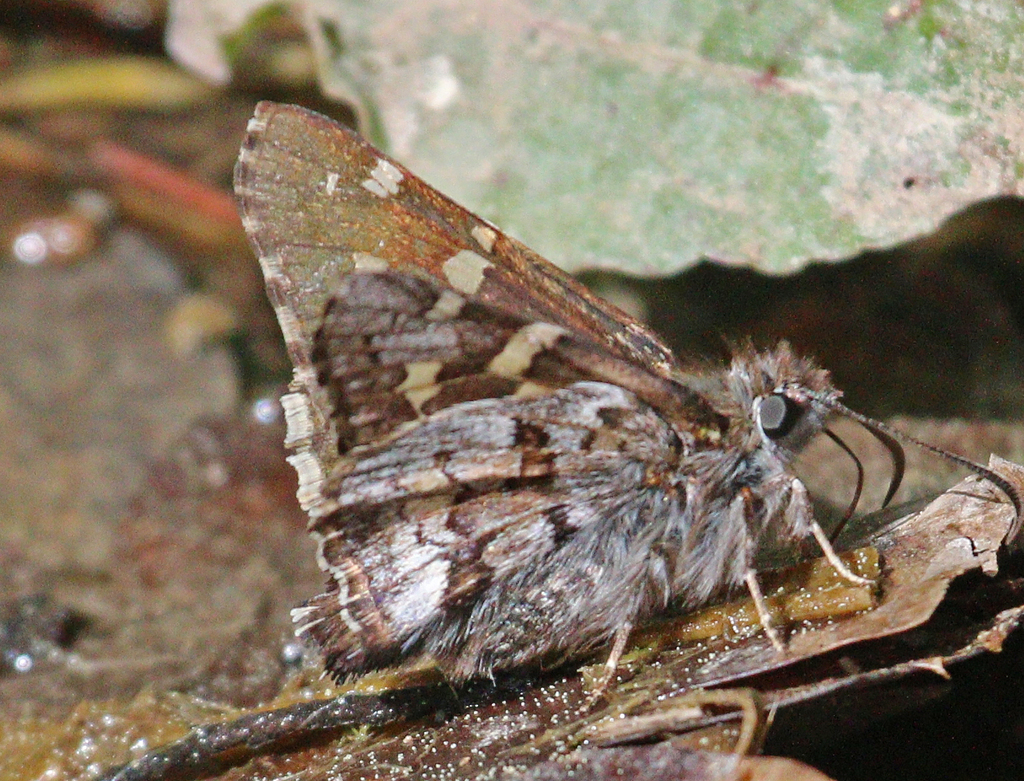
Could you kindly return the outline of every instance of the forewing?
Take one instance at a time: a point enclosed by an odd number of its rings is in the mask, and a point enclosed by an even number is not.
[[[300,502],[314,515],[322,500],[322,477],[337,462],[339,434],[332,426],[330,396],[317,380],[312,353],[313,339],[332,293],[344,275],[358,268],[374,270],[392,269],[433,279],[453,293],[532,320],[566,328],[603,347],[608,354],[667,378],[674,363],[670,351],[647,329],[611,305],[591,295],[581,285],[536,254],[446,198],[347,129],[325,117],[297,107],[262,102],[250,122],[234,176],[244,225],[261,261],[270,299],[276,311],[295,370],[292,393],[283,400],[289,424],[288,444],[296,453],[290,458],[300,474]]]
[[[563,328],[548,323],[533,323],[472,302],[431,280],[393,272],[356,272],[344,278],[327,306],[322,325],[314,339],[313,358],[319,384],[329,389],[340,453],[384,438],[400,426],[423,420],[439,410],[461,402],[531,392],[535,395],[585,378],[585,374],[567,362],[555,360],[552,348],[569,333]]]
[[[604,548],[625,546],[634,534],[657,534],[645,518],[632,529],[616,528],[624,516],[619,508],[641,504],[642,496],[653,491],[672,492],[680,454],[689,446],[652,410],[619,386],[583,381],[541,397],[485,399],[448,408],[383,444],[354,449],[329,480],[330,511],[310,526],[320,545],[319,558],[329,576],[328,590],[295,612],[300,629],[322,647],[329,668],[337,675],[379,666],[411,654],[417,641],[449,631],[445,626],[489,589],[500,595],[524,572],[540,585],[560,574],[546,571],[563,545],[582,546],[588,554],[568,557],[574,561],[600,561]],[[568,626],[580,625],[579,645],[595,639],[581,628],[592,616],[581,601],[566,599],[559,621]],[[481,672],[477,659],[437,660],[454,678]],[[637,595],[611,572],[624,609]],[[528,591],[539,599],[550,597],[542,587]],[[567,638],[547,635],[553,649]],[[531,647],[531,656],[546,649]]]

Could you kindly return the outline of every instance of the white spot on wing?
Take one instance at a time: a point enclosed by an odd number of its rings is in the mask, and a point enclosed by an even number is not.
[[[364,188],[381,198],[385,198],[388,196],[388,192],[380,183],[373,179],[366,179],[361,183]]]
[[[438,393],[440,389],[435,383],[436,378],[444,364],[438,360],[411,362],[405,366],[407,373],[405,380],[395,389],[399,392],[404,392],[407,399],[419,414],[423,404]]]
[[[451,319],[458,315],[465,303],[465,299],[453,291],[444,289],[434,306],[424,315],[425,319],[429,321],[441,321]]]
[[[500,353],[491,360],[488,366],[488,372],[504,377],[513,378],[520,377],[529,367],[535,357],[546,349],[550,349],[561,336],[567,333],[564,328],[549,323],[537,322],[522,327],[511,338]]]
[[[487,226],[481,225],[476,225],[471,231],[472,236],[478,243],[484,251],[490,253],[492,250],[496,240],[497,234],[495,230]]]
[[[467,295],[474,295],[478,290],[483,280],[485,270],[493,264],[478,254],[469,250],[462,250],[443,264],[442,269],[449,283],[456,290]]]
[[[403,174],[395,165],[384,159],[378,159],[375,167],[371,173],[370,177],[361,183],[363,187],[379,197],[384,198],[398,193],[399,185],[404,178]]]
[[[413,389],[433,386],[443,364],[437,360],[411,362],[405,365],[407,375],[403,382],[395,389],[401,392]]]
[[[440,386],[434,385],[433,386],[423,387],[412,389],[405,392],[406,398],[419,415],[422,411],[422,405],[424,404],[440,392]]]
[[[297,497],[302,508],[312,514],[319,511],[323,502],[322,488],[324,480],[324,474],[319,461],[310,448],[315,429],[307,396],[302,393],[289,393],[282,396],[281,405],[285,415],[286,427],[285,446],[296,451],[286,458],[296,470],[298,477]]]
[[[515,398],[533,398],[550,394],[552,389],[531,381],[524,381],[516,390],[513,395]]]
[[[429,546],[425,554],[435,556],[431,562],[410,561],[404,562],[417,576],[409,581],[410,585],[389,596],[387,612],[395,623],[401,626],[414,626],[419,625],[431,618],[439,605],[448,583],[449,562],[437,556]]]
[[[388,270],[390,266],[388,262],[383,259],[368,253],[358,252],[354,252],[352,258],[355,269],[359,271],[369,271],[376,272]]]
[[[325,190],[328,195],[332,195],[336,190],[340,177],[339,173],[332,172],[328,174],[325,184]]]

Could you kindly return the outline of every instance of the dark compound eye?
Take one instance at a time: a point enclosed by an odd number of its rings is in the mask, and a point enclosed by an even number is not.
[[[781,394],[774,394],[763,399],[759,408],[759,424],[765,435],[774,440],[784,437],[791,432],[803,414],[803,408],[791,399]]]

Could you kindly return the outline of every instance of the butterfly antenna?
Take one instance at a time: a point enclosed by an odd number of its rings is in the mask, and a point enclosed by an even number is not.
[[[821,399],[825,406],[859,423],[877,440],[885,447],[891,457],[893,468],[889,487],[882,504],[883,509],[888,505],[901,484],[905,469],[905,454],[899,440],[917,444],[947,457],[953,456],[942,450],[918,441],[893,429],[878,421],[851,410],[837,401],[828,399]],[[968,460],[969,468],[988,471]]]
[[[824,404],[835,411],[858,422],[886,447],[892,457],[894,466],[894,474],[883,506],[887,505],[901,482],[905,464],[905,458],[900,441],[917,446],[952,463],[956,464],[973,472],[995,485],[1009,498],[1015,509],[1015,518],[1004,540],[1004,544],[1014,541],[1024,523],[1024,502],[1018,489],[1014,484],[991,469],[963,456],[958,455],[894,429],[883,423],[856,412],[833,400],[823,400]]]
[[[865,473],[862,462],[850,447],[836,434],[831,429],[825,428],[823,432],[846,453],[851,457],[857,467],[857,482],[854,495],[845,513],[830,536],[830,541],[835,542],[853,515],[860,500],[864,483]]]

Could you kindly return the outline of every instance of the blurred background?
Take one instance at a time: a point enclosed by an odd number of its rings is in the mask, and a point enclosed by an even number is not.
[[[152,746],[219,712],[220,702],[241,709],[277,696],[302,655],[288,644],[288,608],[319,590],[319,578],[282,448],[277,400],[291,369],[235,209],[230,177],[245,126],[257,99],[300,103],[351,124],[430,183],[580,277],[602,295],[650,323],[683,357],[722,357],[741,339],[768,346],[783,337],[831,371],[849,406],[983,462],[991,452],[1024,462],[1024,264],[1024,126],[1020,121],[1024,19],[1015,3],[820,3],[496,2],[159,2],[155,0],[0,1],[0,714],[0,778],[87,778],[145,739]],[[836,779],[1019,777],[1024,749],[1020,639],[1015,634],[1004,651],[955,666],[952,681],[906,701],[917,709],[872,725],[871,708],[820,745],[799,737],[769,743],[768,750],[804,759]],[[909,475],[907,496],[952,485],[951,470],[932,462]]]

